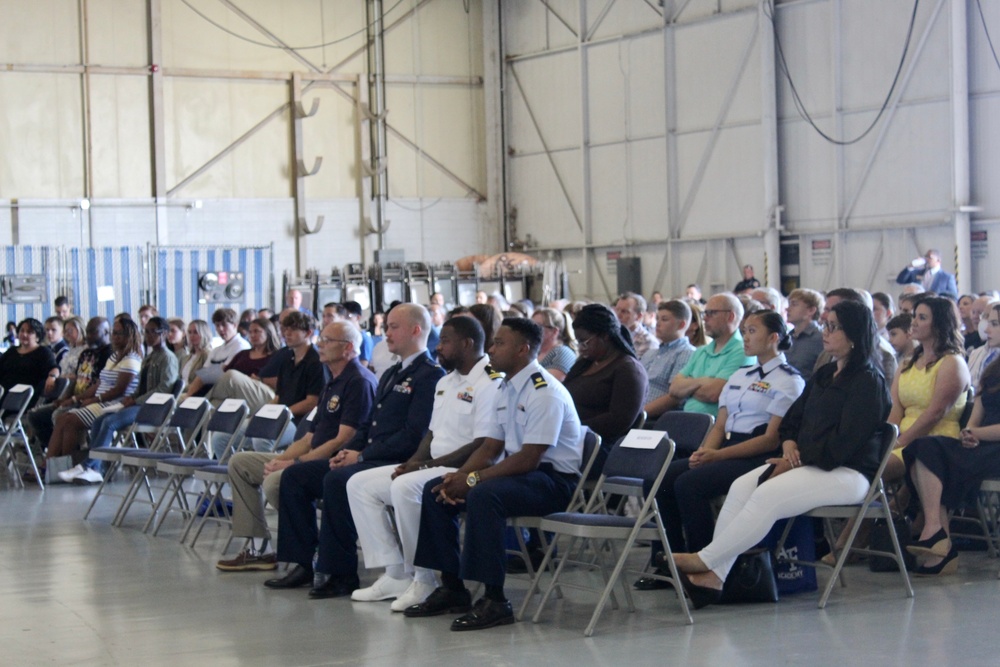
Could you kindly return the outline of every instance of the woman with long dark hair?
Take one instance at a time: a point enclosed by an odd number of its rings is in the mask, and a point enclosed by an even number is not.
[[[41,343],[45,335],[44,327],[38,319],[28,318],[21,321],[16,327],[18,344],[14,347],[10,347],[0,358],[0,386],[7,391],[17,384],[25,384],[33,386],[34,394],[31,402],[32,406],[41,398],[46,381],[50,374],[57,376],[59,367],[52,351]]]
[[[880,430],[890,411],[890,396],[877,361],[876,327],[870,310],[862,304],[844,300],[833,307],[824,326],[824,347],[836,360],[818,369],[786,414],[779,429],[782,455],[738,478],[730,488],[715,528],[712,542],[697,553],[675,554],[678,570],[691,576],[681,580],[696,608],[719,601],[725,579],[738,556],[764,538],[776,521],[805,513],[819,506],[858,503],[863,499],[880,464]]]

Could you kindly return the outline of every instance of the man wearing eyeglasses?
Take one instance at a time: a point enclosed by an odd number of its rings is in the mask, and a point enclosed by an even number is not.
[[[733,294],[724,293],[711,296],[704,312],[704,328],[707,335],[712,338],[711,342],[697,349],[671,383],[669,392],[645,406],[649,417],[657,417],[668,411],[683,407],[684,411],[716,415],[718,411],[718,400],[727,380],[739,367],[755,363],[755,357],[748,357],[744,354],[742,337],[739,332],[739,326],[743,318],[744,310],[740,301]]]
[[[229,475],[233,493],[233,536],[262,541],[259,546],[250,545],[234,558],[219,560],[216,568],[227,571],[273,570],[276,566],[275,553],[266,553],[270,535],[264,515],[264,495],[274,508],[278,508],[280,479],[284,470],[297,463],[312,461],[326,461],[353,438],[358,428],[366,424],[374,399],[376,384],[375,376],[356,360],[362,343],[360,330],[351,322],[340,320],[327,325],[321,332],[319,357],[329,371],[332,379],[324,389],[305,434],[280,454],[261,452],[241,452],[234,455],[229,462]]]

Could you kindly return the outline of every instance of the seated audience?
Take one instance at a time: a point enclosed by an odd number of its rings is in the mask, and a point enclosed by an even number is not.
[[[626,292],[617,299],[614,307],[614,311],[621,325],[629,331],[635,354],[641,357],[648,350],[655,349],[659,346],[659,342],[656,338],[643,324],[642,317],[646,310],[646,301],[641,295],[631,292]]]
[[[974,325],[971,331],[966,332],[964,338],[964,345],[967,355],[972,350],[985,344],[988,313],[992,304],[996,299],[989,295],[976,297],[970,308],[970,317]]]
[[[971,313],[971,307],[977,295],[965,294],[960,297],[957,303],[959,311],[960,323],[962,328],[963,336],[966,335],[977,328],[978,322],[973,321]]]
[[[888,421],[898,425],[900,430],[895,457],[890,460],[882,478],[888,482],[901,479],[905,471],[903,463],[903,450],[910,442],[925,436],[945,436],[958,439],[960,430],[959,421],[965,407],[970,380],[969,370],[962,354],[961,338],[954,303],[943,297],[926,297],[916,307],[910,334],[917,346],[911,360],[901,368],[892,385],[893,408]]]
[[[374,342],[371,334],[365,330],[361,323],[361,318],[363,314],[363,309],[359,302],[351,300],[343,303],[347,318],[355,324],[362,333],[363,340],[361,349],[359,351],[359,362],[364,366],[368,366],[372,357]]]
[[[562,382],[577,359],[575,338],[567,317],[558,311],[550,308],[540,308],[535,310],[531,318],[535,323],[542,327],[543,333],[543,339],[539,354],[539,364],[558,380]]]
[[[801,514],[819,506],[858,503],[863,499],[879,466],[880,429],[889,414],[890,397],[875,355],[876,328],[870,310],[861,303],[841,300],[827,315],[823,342],[836,361],[818,370],[806,385],[805,390],[787,411],[778,431],[783,453],[737,479],[731,486],[716,524],[712,542],[699,552],[674,554],[678,569],[687,575],[681,582],[696,609],[718,601],[727,575],[740,554],[762,541],[776,521]]]
[[[696,349],[705,345],[709,342],[704,329],[704,308],[701,303],[688,299],[687,302],[692,311],[691,322],[686,333],[688,340]]]
[[[896,354],[898,368],[906,364],[912,356],[914,351],[914,344],[910,335],[910,331],[912,324],[912,315],[908,313],[901,313],[889,320],[886,326],[888,335],[888,339]]]
[[[887,323],[895,315],[895,311],[893,300],[891,296],[883,292],[876,292],[871,295],[873,302],[873,316],[880,336],[886,339],[888,338],[887,328]]]
[[[188,353],[185,361],[181,366],[180,378],[185,382],[185,393],[196,378],[196,374],[208,361],[211,351],[212,337],[208,323],[203,320],[193,320],[187,328]]]
[[[990,363],[1000,355],[1000,303],[992,305],[986,313],[988,318],[985,340],[985,344],[972,350],[968,358],[968,364],[970,372],[970,382],[972,387],[978,387],[984,370]]]
[[[79,450],[81,436],[102,415],[109,409],[118,409],[123,399],[133,394],[138,386],[142,357],[142,342],[137,324],[129,318],[120,317],[112,324],[112,353],[99,377],[99,383],[74,400],[76,407],[61,415],[56,420],[53,434],[49,441],[47,455],[48,461],[65,456],[56,466],[60,468],[57,472],[70,469],[73,465],[66,460]]]
[[[736,296],[724,293],[711,296],[705,311],[705,333],[712,337],[712,342],[698,348],[671,383],[669,393],[647,404],[646,409],[650,417],[657,417],[668,411],[682,407],[686,411],[717,415],[719,396],[730,376],[741,366],[755,363],[754,358],[745,356],[739,326],[744,316],[743,306]]]
[[[213,313],[212,321],[219,336],[223,340],[223,344],[211,350],[202,369],[217,369],[219,375],[239,352],[251,349],[250,342],[238,335],[237,324],[237,313],[231,308],[220,308]],[[205,373],[199,373],[196,378],[192,379],[182,398],[204,395],[216,379],[205,379],[210,376]]]
[[[179,368],[183,368],[187,360],[191,353],[188,342],[186,332],[186,326],[184,320],[179,318],[169,318],[167,321],[169,326],[169,330],[167,336],[167,347],[178,359]]]
[[[788,323],[794,327],[791,334],[792,346],[786,355],[789,364],[797,370],[806,381],[812,376],[817,360],[823,350],[822,332],[819,322],[825,306],[825,299],[819,292],[805,288],[797,288],[790,293],[787,314]]]
[[[214,382],[196,376],[184,393],[182,399],[192,395],[202,395],[204,387],[208,386],[207,397],[217,403],[226,398],[241,398],[250,401],[251,397],[233,394],[232,384],[245,379],[260,383],[261,377],[274,377],[264,370],[273,355],[280,347],[278,335],[270,321],[259,317],[251,323],[248,330],[250,348],[238,351],[230,361],[222,365],[221,374]],[[273,397],[273,380],[270,386],[261,387],[262,397],[249,405],[252,414]],[[232,377],[236,373],[241,377]]]
[[[843,300],[855,301],[873,310],[873,301],[869,293],[851,288],[837,288],[827,293],[821,319],[824,323],[827,312],[837,303]],[[894,377],[897,368],[895,352],[889,342],[879,337],[876,342],[881,360],[881,370],[887,379]],[[824,349],[818,358],[814,367],[814,372],[834,359],[829,349]]]
[[[662,301],[657,308],[656,335],[660,343],[658,348],[647,351],[640,360],[647,373],[649,384],[646,397],[647,404],[666,394],[674,377],[687,363],[695,349],[686,336],[691,320],[691,309],[684,301],[678,300]]]
[[[45,340],[44,344],[51,350],[55,357],[57,365],[61,364],[62,360],[69,350],[69,344],[64,338],[64,325],[62,320],[57,317],[49,317],[44,321]]]
[[[171,393],[179,375],[178,360],[166,345],[166,337],[170,327],[165,319],[155,316],[150,318],[144,327],[144,343],[148,352],[141,366],[138,383],[134,395],[127,395],[120,400],[121,409],[106,412],[96,418],[90,428],[90,448],[109,446],[115,433],[134,423],[140,409],[154,393]],[[67,471],[58,473],[63,482],[70,482],[76,479],[92,483],[102,481],[102,475],[83,465],[78,465]]]
[[[21,321],[17,326],[18,345],[10,348],[0,357],[0,384],[7,393],[16,385],[21,384],[30,385],[34,391],[30,406],[35,405],[43,395],[45,385],[50,376],[58,377],[59,368],[53,353],[49,348],[41,344],[45,334],[44,328],[41,322],[33,318],[28,318]]]
[[[87,348],[87,344],[85,332],[86,328],[82,319],[76,316],[72,316],[63,322],[63,338],[68,347],[59,364],[59,376],[69,379],[71,383],[75,380],[74,375],[82,352]],[[45,391],[49,392],[54,386],[55,378],[51,378],[46,382]]]
[[[942,436],[929,436],[913,440],[903,452],[906,468],[907,486],[920,503],[923,519],[923,525],[918,539],[906,548],[917,556],[919,564],[914,574],[925,576],[947,575],[956,571],[958,553],[950,539],[949,513],[963,506],[970,495],[976,493],[983,479],[1000,476],[1000,457],[995,449],[1000,442],[1000,358],[995,358],[984,370],[968,425],[957,438]],[[991,322],[991,335],[1000,328]],[[991,320],[997,317],[995,308]]]
[[[698,552],[711,542],[714,523],[712,500],[726,493],[734,480],[781,454],[778,432],[784,414],[803,391],[805,382],[799,373],[787,363],[782,352],[790,346],[790,337],[781,316],[770,310],[748,315],[743,324],[744,353],[758,361],[755,365],[738,369],[729,379],[720,397],[718,418],[701,447],[685,459],[676,459],[670,465],[656,496],[672,551]],[[634,584],[640,590],[664,588],[667,583],[653,577],[644,577]],[[653,563],[657,562],[661,545],[653,543]],[[669,570],[658,564],[658,573],[669,575]]]
[[[608,451],[616,440],[627,433],[643,408],[648,381],[646,372],[636,357],[626,327],[620,323],[611,309],[601,304],[591,304],[582,308],[572,324],[579,349],[579,357],[562,382],[572,398],[581,422],[602,437],[602,450]]]

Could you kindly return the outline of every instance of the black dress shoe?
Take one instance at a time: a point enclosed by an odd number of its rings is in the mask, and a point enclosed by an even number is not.
[[[652,576],[643,576],[633,583],[633,588],[640,591],[662,590],[674,588],[671,583]],[[661,576],[672,577],[668,569],[662,566],[658,566],[654,571],[654,573]]]
[[[711,604],[718,603],[722,597],[722,590],[696,585],[692,583],[685,573],[679,572],[680,583],[690,599],[695,610],[703,608]]]
[[[309,592],[309,599],[321,599],[341,597],[350,595],[356,590],[360,588],[360,583],[359,578],[355,575],[346,575],[344,576],[331,576],[326,582],[319,586],[312,588]]]
[[[298,564],[284,576],[280,578],[269,579],[264,582],[265,587],[275,589],[284,589],[297,588],[312,584],[313,580],[313,571],[311,567],[306,567]]]
[[[443,587],[437,587],[424,602],[409,607],[403,612],[406,617],[425,617],[436,616],[448,613],[466,613],[472,608],[470,591],[464,588],[460,591],[450,589]]]
[[[496,601],[483,597],[478,600],[470,612],[452,622],[451,631],[461,631],[487,629],[495,626],[513,624],[515,620],[510,601]]]

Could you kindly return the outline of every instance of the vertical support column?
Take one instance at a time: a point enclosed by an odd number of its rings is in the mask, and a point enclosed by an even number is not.
[[[844,241],[847,237],[840,232],[847,229],[847,220],[845,216],[846,196],[846,174],[845,147],[837,144],[833,151],[834,160],[833,201],[835,206],[833,231],[834,255],[829,267],[823,288],[832,288],[840,285],[847,284],[845,268],[847,262]],[[842,20],[843,0],[832,0],[830,4],[832,83],[832,104],[831,113],[835,137],[844,137],[843,96],[843,79]],[[836,271],[836,279],[831,282],[832,273]]]
[[[502,41],[502,11],[501,0],[485,0],[482,5],[483,19],[482,31],[483,51],[483,89],[485,117],[486,196],[485,209],[485,229],[482,239],[484,250],[488,252],[502,252],[507,249],[508,235],[506,229],[506,189],[505,185],[506,141],[504,130],[504,114],[503,101],[506,66]]]
[[[758,28],[760,58],[761,102],[761,121],[763,185],[764,191],[763,200],[766,232],[764,238],[765,262],[765,273],[763,283],[768,286],[780,288],[780,249],[778,223],[779,191],[778,162],[777,101],[774,35],[765,11],[765,3],[761,1],[758,5]]]
[[[589,72],[585,42],[587,33],[587,0],[579,0],[578,5],[579,10],[578,45],[581,124],[580,147],[581,173],[581,220],[583,228],[583,236],[581,247],[587,296],[592,298],[594,294],[594,273],[600,270],[592,247],[593,231],[591,188],[591,172],[589,142],[590,137],[589,126]]]
[[[966,0],[951,0],[951,100],[953,143],[953,179],[955,249],[956,277],[959,294],[972,292],[970,221],[970,168],[969,105],[967,27],[967,9]]]
[[[149,105],[152,170],[152,187],[155,204],[156,240],[158,245],[166,245],[169,241],[166,199],[167,195],[166,178],[163,80],[161,67],[162,61],[162,23],[161,0],[148,0],[147,21],[150,81],[149,86]]]
[[[372,184],[372,199],[374,203],[374,214],[370,221],[377,238],[377,249],[381,250],[384,246],[384,234],[387,228],[385,217],[385,206],[388,195],[386,112],[384,69],[383,12],[382,0],[368,0],[367,5],[368,41],[367,45],[368,67],[369,109],[372,116],[370,127]]]
[[[676,234],[674,226],[679,218],[679,168],[677,130],[677,79],[676,75],[675,2],[671,0],[664,4],[664,40],[664,67],[666,170],[668,200],[665,236],[667,244],[664,261],[652,289],[674,294],[679,293],[681,277],[679,263],[675,261],[675,244]],[[666,271],[670,271],[671,280],[666,289],[663,283],[666,276]]]
[[[357,193],[359,205],[359,261],[364,264],[368,263],[369,259],[366,255],[366,238],[370,232],[372,188],[372,179],[366,174],[365,167],[371,162],[370,125],[368,87],[360,74],[354,84],[355,108],[356,147],[357,181]]]

